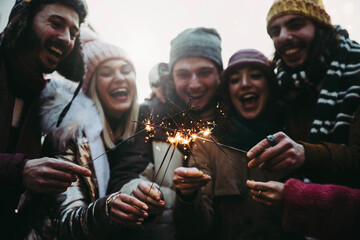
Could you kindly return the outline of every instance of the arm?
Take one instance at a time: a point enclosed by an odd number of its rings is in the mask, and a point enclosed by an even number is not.
[[[288,231],[301,233],[305,235],[327,239],[332,238],[336,239],[337,237],[345,239],[347,235],[350,238],[358,235],[358,228],[360,225],[360,190],[334,185],[307,184],[295,179],[290,179],[285,183],[283,195],[284,200],[283,217],[283,227]]]
[[[142,221],[147,216],[146,212],[147,208],[146,204],[126,194],[118,193],[98,199],[97,198],[96,182],[94,178],[86,177],[78,177],[76,181],[63,193],[57,195],[57,201],[58,207],[57,211],[58,233],[60,239],[100,239],[105,238],[111,234],[115,226],[122,226],[135,225]],[[70,144],[65,155],[57,156],[64,161],[71,161],[93,169],[88,146],[85,141],[77,144]],[[81,147],[82,151],[78,150]]]
[[[360,225],[360,189],[353,189],[337,185],[307,184],[296,179],[289,179],[285,183],[271,181],[269,182],[263,182],[247,181],[247,185],[251,188],[254,200],[262,204],[282,210],[282,225],[286,231],[298,233],[306,236],[324,239],[350,239],[358,235],[358,228]]]
[[[211,154],[208,149],[205,147],[210,145],[208,144],[196,143],[196,145],[192,151],[194,155],[189,159],[189,168],[197,169],[202,172],[200,178],[205,178],[206,185],[202,186],[200,190],[196,191],[191,191],[190,197],[181,193],[180,189],[177,189],[177,193],[174,210],[174,217],[177,228],[184,233],[188,233],[194,236],[205,234],[211,228],[213,221],[213,200],[214,192],[213,194],[214,179],[209,176],[214,176],[211,158]],[[181,190],[186,194],[186,189]],[[174,178],[175,181],[180,180],[175,177]]]
[[[0,153],[0,183],[1,187],[6,187],[17,188],[20,190],[18,191],[23,191],[22,182],[22,174],[24,167],[24,166],[27,161],[27,160],[24,154],[16,154]]]
[[[350,127],[349,142],[348,146],[341,145],[327,142],[323,142],[319,144],[314,144],[302,143],[305,149],[305,158],[306,160],[301,172],[309,176],[315,176],[328,182],[355,187],[360,187],[360,179],[359,175],[360,169],[360,106],[356,112],[352,123]]]
[[[248,165],[250,168],[259,166],[263,168],[275,171],[283,169],[288,169],[297,170],[298,173],[315,180],[330,182],[337,184],[345,184],[350,186],[359,187],[360,183],[359,179],[360,163],[360,107],[358,107],[349,130],[349,142],[347,146],[326,142],[322,142],[318,144],[313,144],[302,142],[295,142],[285,134],[281,132],[274,134],[276,140],[276,144],[272,148],[265,138],[248,152],[247,157],[251,160]]]

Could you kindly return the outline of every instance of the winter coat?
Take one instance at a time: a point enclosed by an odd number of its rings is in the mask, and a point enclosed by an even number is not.
[[[250,169],[247,166],[248,161],[243,153],[230,149],[226,147],[222,147],[225,153],[220,150],[214,143],[199,141],[195,141],[193,149],[193,157],[190,158],[189,167],[196,167],[202,172],[211,176],[211,180],[197,192],[196,197],[192,200],[184,200],[179,193],[175,205],[174,214],[176,225],[180,229],[190,237],[196,238],[196,236],[207,233],[209,238],[226,240],[224,239],[303,239],[296,235],[287,233],[281,229],[281,215],[274,210],[263,206],[257,203],[253,200],[250,192],[246,185],[246,179],[252,179],[257,181],[280,180],[286,176],[286,172],[272,174],[262,171],[258,168]]]
[[[290,179],[284,184],[283,199],[283,205],[282,224],[287,231],[300,233],[310,237],[314,237],[318,239],[358,239],[358,228],[360,225],[360,189],[353,189],[337,185],[308,184],[295,179]]]
[[[73,183],[65,192],[61,193],[56,196],[55,217],[55,228],[59,239],[97,239],[106,238],[111,232],[111,226],[109,223],[109,218],[105,213],[105,205],[107,196],[105,196],[109,174],[109,166],[106,154],[102,155],[105,151],[101,136],[102,125],[97,112],[91,99],[81,93],[76,97],[61,124],[57,129],[56,125],[59,114],[70,101],[76,86],[72,83],[64,79],[52,79],[42,94],[41,99],[42,104],[40,108],[42,128],[47,135],[44,146],[45,150],[49,155],[65,161],[70,161],[88,168],[92,171],[92,175],[88,177],[79,176],[77,181]]]
[[[0,202],[0,225],[1,235],[9,239],[20,233],[24,227],[23,217],[17,209],[21,195],[25,190],[22,184],[22,174],[24,166],[28,159],[37,158],[41,157],[41,136],[40,123],[37,108],[39,93],[33,94],[23,99],[23,106],[20,123],[17,129],[12,126],[13,114],[16,96],[8,84],[12,81],[17,82],[16,87],[22,89],[21,81],[17,81],[9,77],[9,73],[6,68],[3,60],[0,64],[0,189],[1,193]],[[16,67],[18,72],[21,72],[17,65]],[[25,80],[32,82],[31,78]]]
[[[318,56],[311,59],[306,68],[297,72],[290,72],[280,60],[278,65],[277,76],[281,89],[284,93],[287,107],[288,118],[287,123],[289,136],[303,145],[305,149],[305,163],[300,172],[305,177],[309,178],[314,182],[340,184],[352,187],[360,187],[360,179],[359,175],[360,165],[360,121],[359,117],[360,111],[360,44],[351,40],[345,30],[336,25],[338,45],[330,49],[330,56],[323,57],[326,63],[319,61],[322,57]]]

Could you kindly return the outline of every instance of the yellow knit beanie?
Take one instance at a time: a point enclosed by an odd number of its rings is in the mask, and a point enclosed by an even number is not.
[[[267,29],[269,29],[270,23],[278,17],[285,15],[293,14],[297,14],[305,16],[310,18],[324,25],[332,28],[331,19],[327,13],[324,8],[323,1],[321,0],[275,0],[269,11],[266,19],[267,21]]]

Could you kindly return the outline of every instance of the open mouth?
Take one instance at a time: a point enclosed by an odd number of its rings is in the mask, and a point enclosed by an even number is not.
[[[249,94],[245,94],[240,97],[240,100],[245,107],[253,107],[257,102],[259,98],[258,94],[252,93],[247,93]]]
[[[111,96],[115,98],[122,97],[126,97],[128,96],[128,92],[127,89],[123,88],[119,88],[121,89],[116,89],[111,91],[110,93],[110,97]]]
[[[298,48],[293,48],[287,49],[284,51],[284,55],[288,56],[298,53],[301,49],[297,47]]]
[[[196,100],[201,98],[205,95],[203,94],[191,94],[193,95],[189,95],[191,99]]]
[[[63,53],[63,49],[62,51],[61,49],[56,47],[52,45],[53,46],[48,47],[48,49],[50,53],[51,54],[56,58],[60,58]]]

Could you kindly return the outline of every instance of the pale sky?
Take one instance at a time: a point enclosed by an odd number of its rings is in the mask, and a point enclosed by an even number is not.
[[[230,56],[237,50],[247,48],[254,48],[260,50],[267,56],[271,58],[274,50],[271,40],[266,32],[266,15],[271,5],[273,0],[143,0],[87,0],[89,10],[88,21],[95,29],[102,39],[123,48],[130,56],[134,62],[137,74],[137,83],[140,103],[150,92],[148,81],[148,74],[153,65],[161,61],[168,62],[170,49],[170,41],[179,33],[187,28],[203,26],[215,28],[220,33],[222,40],[222,52],[224,67],[226,67]],[[333,24],[338,24],[347,29],[352,39],[360,42],[360,0],[323,0],[326,10],[331,17]],[[16,0],[0,0],[0,32],[5,27],[10,10]]]

